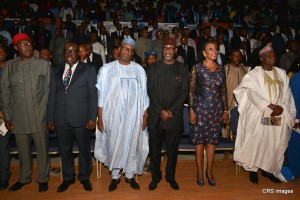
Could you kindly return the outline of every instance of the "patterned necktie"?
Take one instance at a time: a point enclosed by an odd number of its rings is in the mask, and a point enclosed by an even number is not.
[[[74,66],[69,64],[69,68],[66,73],[63,79],[63,85],[65,89],[65,93],[66,92],[69,86],[72,73],[72,67]]]

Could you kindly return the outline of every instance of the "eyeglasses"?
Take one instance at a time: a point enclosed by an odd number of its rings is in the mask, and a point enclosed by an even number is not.
[[[20,41],[18,44],[22,47],[28,46],[32,46],[34,44],[32,42],[24,41]]]
[[[72,54],[78,52],[78,50],[76,49],[73,49],[69,50],[64,50],[64,53],[67,54]]]
[[[121,47],[122,51],[128,51],[129,53],[133,53],[134,51],[134,49],[129,48],[122,46]]]
[[[163,47],[163,50],[166,51],[173,51],[177,48],[175,47]]]

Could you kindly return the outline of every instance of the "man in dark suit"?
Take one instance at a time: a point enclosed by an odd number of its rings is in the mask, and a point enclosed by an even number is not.
[[[96,73],[98,73],[99,69],[103,66],[103,62],[101,57],[102,56],[98,54],[93,52],[93,47],[91,43],[86,43],[85,45],[88,56],[87,59],[87,63],[89,63],[93,65],[94,65],[95,69],[96,69]]]
[[[189,70],[190,71],[192,67],[195,63],[195,51],[193,47],[189,46],[188,45],[188,37],[186,35],[182,35],[181,40],[180,38],[181,43],[182,44],[178,46],[178,55],[182,56],[185,65]]]
[[[165,141],[168,154],[167,155],[166,173],[165,177],[166,181],[170,183],[171,188],[175,190],[179,190],[179,186],[175,179],[175,175],[177,159],[177,152],[179,143],[179,139],[184,127],[183,124],[183,105],[188,93],[188,81],[189,77],[188,73],[188,69],[183,66],[183,64],[175,60],[175,54],[177,50],[175,40],[166,37],[163,42],[163,58],[160,60],[150,65],[147,77],[147,87],[150,100],[150,105],[148,109],[148,114],[149,148],[151,164],[152,181],[149,185],[149,190],[155,190],[162,177],[162,173],[160,169],[161,157],[161,150],[164,139]]]
[[[107,61],[108,59],[108,55],[112,52],[113,44],[112,40],[108,33],[107,32],[106,28],[105,26],[101,26],[100,29],[100,36],[98,37],[98,41],[103,45],[105,53],[106,59]]]
[[[57,192],[62,192],[68,189],[69,186],[75,182],[75,174],[73,152],[73,141],[75,138],[79,151],[79,173],[77,177],[86,191],[91,191],[92,187],[89,179],[92,168],[92,159],[90,149],[90,136],[91,130],[95,129],[97,113],[97,91],[95,86],[96,82],[96,74],[95,69],[92,65],[85,63],[79,61],[78,48],[79,50],[78,44],[71,42],[64,44],[65,60],[66,63],[58,67],[53,74],[50,86],[47,114],[47,129],[54,130],[55,128],[58,138],[61,156],[62,166],[63,180],[62,184],[58,187]]]
[[[121,42],[124,38],[124,35],[122,31],[122,26],[119,22],[116,26],[116,28],[117,30],[111,33],[111,38],[113,39],[118,37],[120,40]]]

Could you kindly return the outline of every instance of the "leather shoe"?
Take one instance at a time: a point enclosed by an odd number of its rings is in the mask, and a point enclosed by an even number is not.
[[[46,182],[42,182],[44,183],[39,183],[39,192],[46,192],[48,189],[48,183]]]
[[[125,178],[125,182],[130,184],[130,185],[133,189],[138,190],[140,189],[140,186],[139,185],[134,178],[129,178],[131,179]]]
[[[18,181],[19,182],[17,182],[9,188],[9,191],[17,191],[21,189],[21,188],[27,184],[29,183],[22,183]]]
[[[197,184],[201,186],[204,186],[205,182],[204,183],[204,179],[198,180],[197,178]]]
[[[172,189],[177,190],[179,190],[179,186],[175,180],[170,180],[172,181],[166,181],[169,182],[170,185]]]
[[[92,186],[90,181],[89,180],[88,178],[87,180],[85,180],[81,181],[81,183],[86,191],[92,191]]]
[[[68,181],[64,180],[58,188],[57,191],[58,193],[66,191],[70,185],[75,183],[75,179],[70,180]]]
[[[118,179],[112,179],[112,180],[109,186],[109,192],[111,192],[117,189],[117,186],[120,182],[120,178]]]
[[[8,180],[2,180],[1,178],[0,183],[0,190],[4,190],[7,189],[9,184],[8,185]]]
[[[282,181],[276,177],[271,173],[264,171],[262,171],[262,176],[267,177],[273,182],[277,183],[281,183]]]
[[[211,179],[208,178],[208,173],[207,170],[205,174],[208,181],[209,185],[214,186],[216,186],[216,182],[213,178]]]
[[[157,182],[153,180],[152,180],[149,185],[148,188],[150,190],[155,190],[157,187],[158,182]]]
[[[258,176],[257,172],[250,172],[249,174],[249,178],[252,183],[257,184],[258,184]]]

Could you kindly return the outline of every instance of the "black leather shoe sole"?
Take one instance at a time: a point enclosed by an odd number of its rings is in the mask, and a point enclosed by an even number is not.
[[[44,183],[39,183],[39,192],[46,192],[48,189],[48,183],[46,182]]]
[[[252,183],[257,184],[258,184],[258,176],[257,172],[250,172],[249,175],[249,179]]]
[[[111,184],[109,186],[109,190],[108,188],[109,192],[111,192],[117,189],[117,186],[120,182],[120,178],[118,179],[112,179]]]
[[[157,187],[158,182],[157,182],[153,180],[152,180],[149,185],[148,188],[150,190],[155,190]]]
[[[171,188],[175,190],[179,190],[179,186],[175,180],[171,180],[173,181],[166,181],[169,182]]]
[[[8,180],[0,180],[0,190],[4,190],[8,188],[9,185]]]
[[[84,189],[87,191],[92,191],[92,186],[90,181],[88,180],[83,180],[85,181],[81,181],[81,185],[82,184]]]
[[[269,178],[272,182],[279,183],[283,182],[272,174],[268,172],[264,171],[262,171],[262,176]]]
[[[136,190],[140,190],[140,186],[139,185],[134,178],[128,179],[129,178],[125,178],[125,182],[130,184],[131,187]]]
[[[9,188],[9,191],[17,191],[21,189],[21,188],[27,184],[30,184],[28,183],[22,183],[18,181],[19,182],[17,182]]]
[[[66,191],[70,185],[75,183],[75,179],[68,181],[63,181],[61,185],[58,187],[57,191],[58,193]]]

